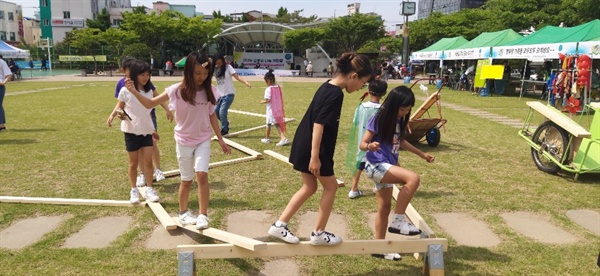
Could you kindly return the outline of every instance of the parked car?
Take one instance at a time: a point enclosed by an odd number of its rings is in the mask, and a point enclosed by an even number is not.
[[[519,69],[512,69],[511,71],[510,78],[516,79],[520,79],[522,78],[521,73]]]

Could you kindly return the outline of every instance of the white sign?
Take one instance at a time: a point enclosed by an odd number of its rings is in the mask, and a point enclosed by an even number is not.
[[[480,59],[485,59],[490,57],[491,47],[484,47],[482,48],[459,49],[453,50],[445,50],[443,53],[443,59],[446,60]]]
[[[242,69],[236,68],[235,70],[238,75],[241,76],[263,76],[269,71],[266,69]],[[274,70],[273,73],[275,76],[282,77],[289,77],[298,76],[299,74],[299,70]]]
[[[579,42],[578,48],[577,52],[579,53],[577,54],[586,54],[594,59],[600,59],[600,41],[588,41],[584,42]]]
[[[293,60],[293,53],[258,53],[244,52],[240,59],[235,60],[240,66],[242,65],[246,68],[252,69],[256,69],[257,65],[260,67],[257,69],[264,69],[268,68],[275,69],[281,69],[285,70],[290,69],[290,65]]]
[[[437,60],[442,59],[443,55],[443,52],[441,51],[432,51],[428,52],[413,52],[411,56],[411,59],[414,60]]]
[[[62,18],[60,19],[52,19],[51,21],[51,25],[54,27],[84,27],[85,20],[83,19],[68,19]]]
[[[531,59],[529,60],[538,59],[559,59],[559,52],[568,55],[576,54],[577,44],[576,42],[570,42],[568,43],[537,44],[534,45],[506,46],[493,47],[492,56],[495,59]]]

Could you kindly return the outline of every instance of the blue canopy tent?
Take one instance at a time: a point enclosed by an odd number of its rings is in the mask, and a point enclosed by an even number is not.
[[[4,59],[9,58],[29,58],[30,56],[29,51],[23,50],[16,47],[10,45],[0,40],[0,55],[2,55]]]

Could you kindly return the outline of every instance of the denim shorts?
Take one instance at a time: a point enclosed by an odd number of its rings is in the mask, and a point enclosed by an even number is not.
[[[387,163],[378,163],[372,164],[367,161],[366,163],[364,172],[366,173],[368,179],[372,180],[374,182],[376,190],[379,190],[383,188],[392,188],[394,184],[390,183],[381,183],[382,179],[386,173],[392,166],[391,164]]]

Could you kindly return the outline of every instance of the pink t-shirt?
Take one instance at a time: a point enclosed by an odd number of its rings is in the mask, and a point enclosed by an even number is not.
[[[196,105],[192,105],[184,101],[181,95],[180,89],[181,83],[177,83],[166,88],[170,102],[169,109],[175,112],[176,125],[174,129],[174,138],[177,143],[184,146],[194,147],[203,142],[210,139],[212,135],[212,130],[210,122],[210,117],[214,112],[215,106],[208,101],[206,93],[202,90],[197,92],[195,100]],[[212,85],[212,92],[216,100],[219,98],[219,93],[216,88]]]

